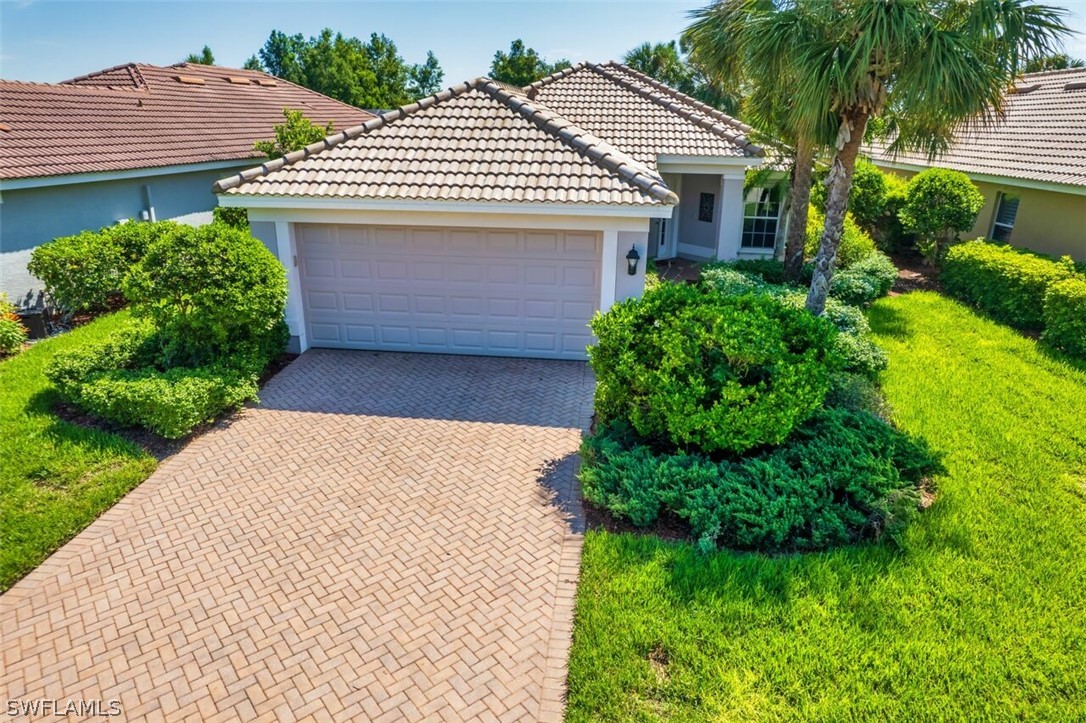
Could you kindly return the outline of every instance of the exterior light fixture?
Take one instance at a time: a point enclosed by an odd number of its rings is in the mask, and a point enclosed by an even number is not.
[[[630,250],[626,255],[628,275],[636,275],[638,262],[641,258],[635,246],[631,246]]]

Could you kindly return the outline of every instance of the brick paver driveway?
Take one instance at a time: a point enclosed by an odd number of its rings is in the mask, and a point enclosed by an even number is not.
[[[263,403],[164,462],[152,477],[1,598],[4,699],[118,699],[128,719],[354,719],[559,719],[580,544],[577,523],[551,505],[545,484],[571,495],[574,454],[591,410],[592,378],[584,363],[311,350],[272,380],[262,393]]]

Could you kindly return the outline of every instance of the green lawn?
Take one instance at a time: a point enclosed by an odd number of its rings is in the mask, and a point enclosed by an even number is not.
[[[1086,719],[1086,374],[1047,358],[1033,342],[933,293],[917,293],[879,301],[870,312],[871,323],[891,359],[883,385],[901,427],[927,438],[945,456],[938,500],[906,534],[901,548],[866,546],[818,555],[773,558],[724,552],[705,558],[684,544],[668,544],[641,537],[589,533],[585,547],[570,668],[569,720],[899,720]]]
[[[56,393],[41,371],[55,353],[105,336],[125,321],[126,311],[102,318],[66,334],[39,343],[18,356],[0,362],[0,546],[0,591],[8,588],[150,474],[156,466],[156,461],[137,446],[115,435],[82,428],[57,419],[51,412]]]

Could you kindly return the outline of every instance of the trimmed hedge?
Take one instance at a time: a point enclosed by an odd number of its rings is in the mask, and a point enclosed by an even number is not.
[[[847,304],[858,306],[864,306],[889,293],[898,276],[898,270],[891,260],[883,253],[875,251],[847,267],[836,272],[831,281],[829,295]]]
[[[1018,328],[1036,330],[1043,328],[1045,320],[1045,297],[1050,287],[1058,282],[1079,277],[1073,263],[1069,258],[1058,260],[1006,245],[977,240],[950,247],[946,255],[941,280],[947,292],[956,298],[981,309],[998,320]]]
[[[844,409],[826,409],[798,428],[787,444],[764,453],[735,461],[715,461],[701,454],[659,454],[639,440],[631,429],[619,423],[604,427],[583,442],[580,478],[586,498],[638,526],[651,526],[666,509],[689,523],[701,549],[708,552],[719,546],[772,552],[819,550],[896,531],[918,513],[921,481],[938,469],[938,462],[926,445],[903,434],[872,414]]]
[[[599,341],[588,352],[597,381],[596,408],[602,421],[626,420],[646,439],[662,448],[693,447],[705,452],[741,452],[760,445],[777,444],[819,407],[829,387],[831,375],[843,365],[833,349],[834,328],[829,322],[785,305],[768,295],[715,293],[701,285],[664,284],[595,317],[591,325]]]
[[[1044,303],[1044,330],[1041,340],[1053,347],[1082,358],[1086,358],[1086,278],[1071,278],[1055,282],[1046,291]]]
[[[34,249],[27,269],[44,283],[46,292],[52,303],[70,312],[106,310],[114,300],[123,300],[122,288],[124,280],[133,266],[140,261],[154,240],[180,226],[170,220],[152,223],[130,222],[103,228],[95,232],[86,231],[76,235],[57,238]]]

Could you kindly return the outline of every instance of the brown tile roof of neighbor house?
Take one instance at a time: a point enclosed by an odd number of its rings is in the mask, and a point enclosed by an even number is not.
[[[1006,100],[1003,118],[987,128],[979,128],[963,132],[948,152],[930,162],[924,154],[907,153],[895,159],[875,148],[869,149],[875,160],[922,166],[939,166],[975,174],[1086,187],[1086,68],[1025,74]]]
[[[602,204],[674,204],[679,201],[650,167],[529,98],[524,90],[479,77],[353,127],[306,148],[219,181],[215,190],[235,194],[350,198],[495,202],[545,202]]]
[[[14,179],[148,168],[217,161],[256,159],[263,155],[253,150],[254,141],[273,138],[273,125],[283,122],[283,108],[298,109],[320,126],[331,120],[336,129],[356,126],[374,115],[261,72],[184,63],[166,67],[138,64],[119,66],[57,84],[0,81],[0,122],[11,129],[0,134],[0,179]]]
[[[763,150],[748,139],[751,127],[717,110],[621,64],[610,62],[603,64],[581,63],[543,79],[527,87],[529,98],[542,103],[563,117],[625,151],[651,168],[655,168],[658,155],[754,157],[764,155]]]

